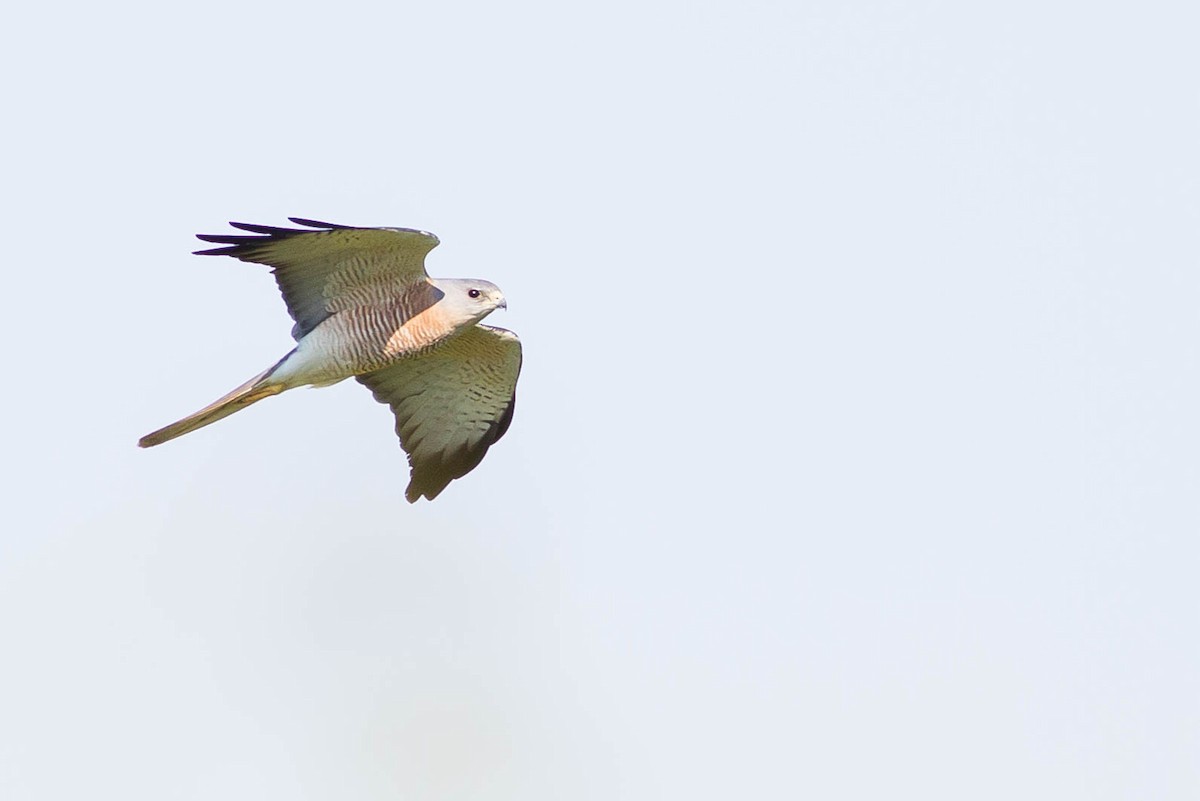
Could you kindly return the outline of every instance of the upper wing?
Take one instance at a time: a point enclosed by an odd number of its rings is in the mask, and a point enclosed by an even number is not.
[[[401,360],[380,370],[356,377],[371,390],[378,401],[390,405],[396,417],[396,430],[411,465],[411,480],[405,495],[410,503],[423,496],[433,500],[452,480],[464,476],[481,462],[489,447],[504,435],[512,419],[515,400],[515,389],[521,364],[521,345],[516,335],[504,329],[476,324],[422,356]]]
[[[226,246],[195,252],[200,255],[229,255],[242,260],[271,266],[290,313],[296,323],[292,335],[298,340],[334,312],[357,304],[355,298],[394,292],[428,277],[424,267],[424,256],[440,242],[434,235],[413,229],[395,228],[358,228],[289,217],[292,222],[315,230],[281,228],[233,222],[232,226],[261,236],[200,234],[198,239]]]

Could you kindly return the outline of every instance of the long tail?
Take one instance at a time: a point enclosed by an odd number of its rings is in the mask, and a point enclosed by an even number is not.
[[[180,420],[143,437],[138,442],[139,447],[146,448],[158,445],[213,423],[247,407],[258,401],[284,391],[287,387],[281,383],[271,383],[267,380],[279,365],[277,364],[206,407]]]

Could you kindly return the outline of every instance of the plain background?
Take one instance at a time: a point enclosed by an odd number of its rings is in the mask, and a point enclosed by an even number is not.
[[[1197,15],[1188,3],[618,2],[517,3],[19,4],[6,15],[3,39],[4,511],[0,555],[0,789],[3,799],[661,799],[665,798],[1192,799],[1200,796],[1200,565],[1197,215],[1200,211]],[[407,468],[387,410],[355,383],[285,395],[162,448],[140,452],[136,438],[214,399],[288,351],[290,322],[265,267],[191,256],[195,232],[223,233],[227,219],[280,225],[287,215],[434,230],[444,242],[428,259],[432,275],[488,278],[504,288],[512,309],[490,319],[521,334],[526,356],[514,426],[478,469],[431,503],[404,503]]]

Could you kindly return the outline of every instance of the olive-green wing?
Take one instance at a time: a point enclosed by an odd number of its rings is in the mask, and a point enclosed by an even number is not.
[[[298,340],[336,311],[378,301],[379,297],[401,292],[407,287],[428,278],[424,265],[425,256],[439,241],[434,235],[413,229],[397,228],[358,228],[289,217],[292,222],[306,228],[295,229],[231,222],[232,227],[257,235],[198,235],[198,239],[223,246],[195,252],[200,255],[228,255],[241,260],[271,266],[290,314],[296,322],[292,335]]]
[[[453,480],[467,474],[479,464],[490,447],[504,435],[511,421],[515,402],[515,390],[522,359],[520,342],[512,331],[476,324],[421,356],[401,360],[385,368],[356,378],[371,390],[377,400],[390,406],[396,418],[396,430],[411,465],[411,480],[405,496],[412,503],[422,496],[432,500]]]

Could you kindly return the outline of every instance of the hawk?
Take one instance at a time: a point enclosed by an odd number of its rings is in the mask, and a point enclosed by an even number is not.
[[[222,246],[195,252],[199,255],[223,255],[270,266],[294,323],[292,334],[298,345],[270,368],[199,411],[141,438],[139,447],[152,447],[215,422],[263,399],[300,386],[328,386],[353,376],[394,412],[400,444],[407,453],[411,471],[406,500],[433,499],[453,480],[469,473],[510,427],[522,357],[520,341],[512,332],[480,323],[493,310],[507,307],[503,293],[491,282],[473,279],[433,279],[426,272],[423,259],[440,241],[431,233],[405,228],[360,228],[289,217],[298,229],[230,222],[233,227],[254,235],[197,235],[200,240]]]

